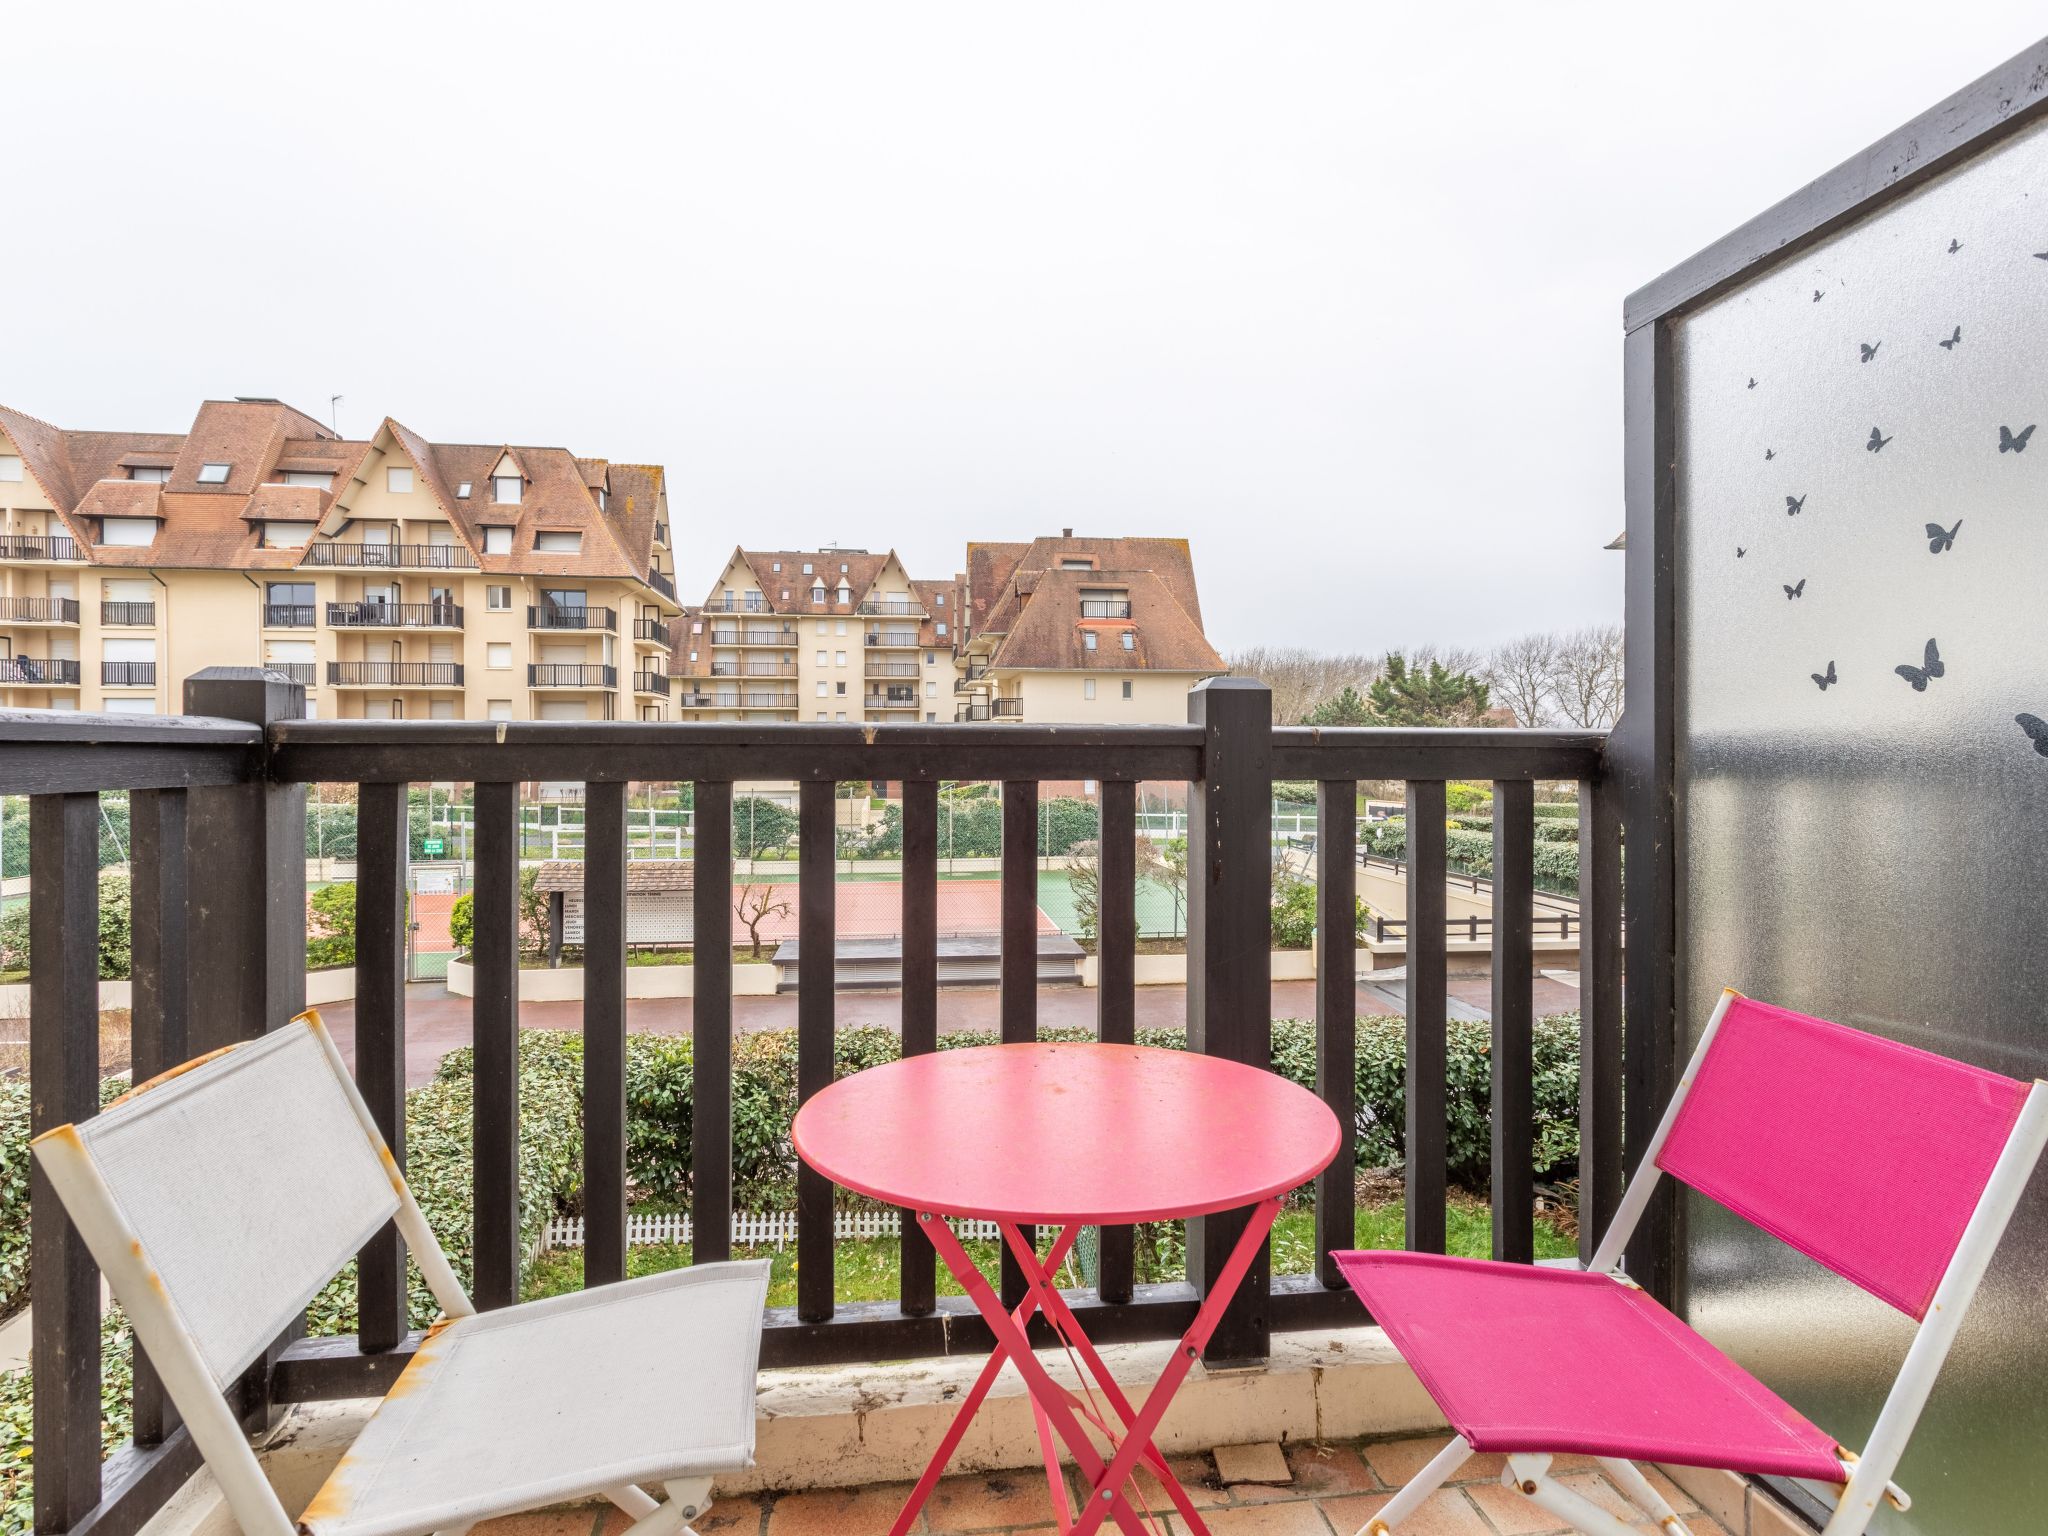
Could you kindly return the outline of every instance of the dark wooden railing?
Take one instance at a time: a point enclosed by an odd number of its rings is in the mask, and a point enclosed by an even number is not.
[[[30,795],[33,1128],[97,1110],[96,888],[100,790],[131,791],[136,1073],[276,1027],[304,1002],[305,786],[353,784],[358,806],[356,1073],[380,1126],[402,1160],[407,785],[431,780],[475,785],[473,1295],[488,1309],[518,1296],[519,785],[527,780],[585,785],[584,1186],[587,1285],[625,1275],[626,793],[629,781],[691,778],[695,804],[692,1198],[697,1260],[726,1257],[733,1204],[733,916],[732,810],[736,783],[799,782],[798,1091],[807,1099],[834,1073],[835,789],[842,780],[902,783],[903,1051],[936,1049],[940,782],[1002,783],[1000,1036],[1021,1041],[1035,1035],[1039,784],[1088,779],[1100,784],[1099,1037],[1126,1043],[1135,1037],[1136,793],[1142,780],[1189,785],[1188,1048],[1265,1067],[1270,1053],[1271,788],[1276,777],[1317,783],[1326,841],[1317,864],[1319,928],[1351,933],[1358,873],[1354,816],[1359,779],[1408,781],[1407,1245],[1442,1252],[1447,1181],[1445,784],[1490,780],[1495,794],[1492,990],[1494,1253],[1507,1260],[1532,1258],[1534,782],[1579,783],[1583,887],[1581,1227],[1591,1238],[1618,1200],[1622,1164],[1619,816],[1598,733],[1272,728],[1265,689],[1224,678],[1193,691],[1185,727],[304,721],[302,691],[277,673],[219,668],[186,683],[186,716],[147,720],[0,712],[0,793]],[[34,1193],[34,1329],[35,1403],[37,1529],[132,1531],[197,1464],[144,1359],[137,1362],[135,1442],[99,1463],[98,1280],[81,1244],[38,1178]],[[931,1248],[906,1223],[897,1300],[846,1305],[834,1300],[833,1189],[807,1169],[799,1174],[796,1306],[770,1310],[762,1362],[783,1365],[987,1351],[988,1331],[964,1299],[937,1297]],[[1329,1256],[1353,1243],[1356,992],[1348,965],[1322,966],[1316,986],[1316,1082],[1345,1128],[1344,1147],[1315,1188],[1315,1257],[1310,1273],[1271,1275],[1257,1265],[1208,1346],[1212,1362],[1263,1357],[1271,1332],[1362,1321]],[[234,1393],[253,1424],[276,1402],[363,1396],[387,1390],[421,1341],[405,1315],[402,1252],[387,1229],[361,1255],[356,1337],[281,1340]],[[1137,1285],[1129,1229],[1103,1233],[1098,1285],[1069,1299],[1098,1343],[1177,1337],[1243,1224],[1232,1212],[1190,1225],[1186,1281]],[[190,901],[193,869],[206,871],[207,901]]]

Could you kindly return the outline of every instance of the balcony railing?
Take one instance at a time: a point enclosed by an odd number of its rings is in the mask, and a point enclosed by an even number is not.
[[[856,610],[858,614],[870,616],[925,616],[926,611],[922,603],[914,599],[888,598],[870,598],[862,599]]]
[[[797,663],[750,660],[737,661],[712,661],[703,675],[718,677],[794,677],[798,675]]]
[[[955,719],[956,723],[976,723],[987,722],[992,718],[987,700],[977,700],[956,705]]]
[[[918,677],[922,670],[918,663],[913,661],[888,660],[870,656],[865,662],[864,675],[868,677]]]
[[[916,631],[882,631],[867,634],[863,637],[864,643],[867,647],[917,648],[920,642]]]
[[[617,613],[612,608],[547,604],[528,606],[528,623],[530,628],[550,630],[597,630],[615,632],[617,628]]]
[[[921,708],[921,700],[913,694],[884,694],[870,693],[863,696],[863,708],[871,710],[901,710],[914,711]]]
[[[670,677],[662,672],[636,671],[633,675],[633,689],[637,693],[667,696],[670,691]]]
[[[704,611],[708,613],[765,613],[771,611],[765,597],[759,594],[749,594],[744,596],[715,598],[706,603]]]
[[[709,708],[718,707],[715,698],[707,693],[693,690],[679,693],[674,696],[673,703],[679,708]]]
[[[1023,700],[1019,698],[997,698],[991,701],[992,715],[998,719],[1023,719]]]
[[[303,564],[310,567],[413,569],[477,569],[479,564],[476,556],[464,545],[409,544],[322,541],[308,547]]]
[[[712,629],[709,642],[715,646],[755,646],[792,647],[798,643],[798,632],[792,628],[777,629],[763,628]]]
[[[720,692],[716,700],[717,707],[748,710],[767,709],[788,710],[796,708],[800,701],[798,693],[744,689],[734,692]]]
[[[617,685],[617,668],[609,665],[552,663],[529,664],[529,687],[536,688],[614,689]]]
[[[1132,607],[1129,599],[1082,599],[1080,605],[1082,619],[1129,619],[1132,615]]]
[[[342,628],[462,628],[464,621],[463,606],[450,601],[436,601],[424,603],[392,603],[374,601],[330,602],[325,606],[328,626]]]
[[[729,1145],[701,1128],[730,1125],[734,1101],[731,811],[736,780],[798,780],[801,859],[829,870],[836,836],[835,780],[902,782],[903,1046],[920,1053],[936,1045],[941,781],[1004,780],[1001,951],[1036,955],[1039,783],[1088,779],[1100,784],[1099,1034],[1107,1042],[1135,1038],[1137,784],[1147,780],[1190,785],[1188,1048],[1263,1066],[1269,1058],[1269,802],[1276,777],[1321,783],[1325,808],[1316,902],[1324,933],[1352,931],[1357,780],[1409,779],[1407,1242],[1412,1249],[1443,1251],[1447,1182],[1445,798],[1448,780],[1494,783],[1493,1124],[1516,1139],[1493,1163],[1494,1254],[1527,1262],[1534,1254],[1533,781],[1582,780],[1580,1231],[1596,1235],[1616,1205],[1622,1156],[1618,815],[1598,733],[1270,728],[1265,690],[1232,685],[1196,694],[1196,725],[1088,729],[1048,726],[942,732],[914,726],[281,720],[268,687],[224,672],[187,681],[187,717],[70,723],[35,713],[0,718],[0,793],[31,794],[31,901],[66,913],[94,908],[101,789],[153,790],[130,801],[135,899],[133,1069],[138,1078],[278,1025],[275,1005],[304,983],[305,784],[352,784],[364,835],[357,873],[357,995],[353,1065],[387,1138],[403,1116],[406,784],[475,783],[473,1286],[482,1308],[508,1305],[520,1291],[518,1040],[520,781],[585,781],[585,974],[618,978],[584,995],[583,1193],[589,1285],[624,1276],[625,870],[628,784],[693,770],[696,820],[692,1211],[699,1262],[726,1258],[735,1190]],[[70,1368],[36,1372],[38,1528],[137,1528],[198,1464],[150,1371],[134,1373],[135,1440],[101,1470],[98,1281],[76,1232],[54,1215],[37,1229],[32,1351]],[[905,1224],[899,1303],[835,1303],[832,1194],[799,1170],[796,1306],[769,1314],[761,1363],[784,1366],[956,1353],[988,1343],[936,1295],[933,1250]],[[358,1335],[291,1341],[259,1363],[255,1399],[279,1404],[382,1392],[422,1344],[407,1326],[402,1254],[389,1230],[374,1237],[356,1276]],[[1214,1360],[1263,1356],[1270,1332],[1353,1325],[1359,1315],[1330,1255],[1354,1244],[1354,1120],[1346,1112],[1338,1152],[1314,1188],[1314,1242],[1306,1273],[1252,1273],[1208,1342]],[[33,1132],[96,1114],[98,1029],[90,934],[54,925],[35,965],[87,984],[37,988],[30,1034]],[[1087,1329],[1122,1341],[1178,1338],[1245,1216],[1210,1216],[1182,1282],[1136,1287],[1131,1229],[1103,1229],[1093,1286],[1065,1294]],[[835,920],[829,882],[798,911],[798,1046],[804,1099],[831,1080]],[[1358,994],[1346,962],[1318,989],[1314,1071],[1350,1108]],[[1001,990],[1002,1036],[1031,1038],[1037,997],[1030,985]],[[232,796],[236,814],[185,815],[187,790]],[[205,1008],[140,1002],[190,996]],[[1667,1046],[1647,1023],[1641,1050]]]
[[[463,686],[465,668],[461,663],[443,662],[337,661],[327,663],[328,685],[347,688],[380,687],[425,687],[454,688]]]
[[[264,605],[264,623],[266,627],[297,628],[314,627],[316,622],[316,606],[311,604],[278,604],[270,603]]]
[[[74,659],[51,659],[17,656],[0,658],[0,685],[59,686],[78,686],[81,680],[80,662]]]
[[[156,604],[152,601],[103,601],[101,605],[101,623],[105,626],[153,627],[155,623]]]
[[[672,601],[676,600],[676,590],[673,579],[659,570],[650,572],[649,583],[657,591]]]
[[[79,603],[74,599],[37,597],[0,597],[0,621],[17,623],[54,624],[77,624],[80,618]]]
[[[154,687],[157,680],[157,663],[153,661],[125,661],[103,660],[101,664],[101,681],[103,687],[129,688],[134,687]]]
[[[76,561],[81,558],[76,541],[66,535],[32,535],[5,533],[0,535],[0,560],[13,561]]]
[[[661,620],[642,618],[636,618],[634,622],[633,635],[636,641],[649,641],[668,648],[674,644],[669,626]]]
[[[315,686],[318,681],[318,664],[314,662],[290,662],[268,661],[264,663],[266,670],[282,673],[290,680],[308,688]]]

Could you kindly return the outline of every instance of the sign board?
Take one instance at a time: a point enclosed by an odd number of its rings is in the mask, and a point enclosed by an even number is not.
[[[445,851],[444,841],[439,838],[424,838],[421,845],[423,856],[431,858],[440,857]]]

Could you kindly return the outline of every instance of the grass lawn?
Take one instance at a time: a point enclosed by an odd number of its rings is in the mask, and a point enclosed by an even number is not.
[[[835,1250],[835,1296],[841,1302],[894,1300],[898,1293],[898,1244],[893,1238],[840,1241]],[[1306,1273],[1313,1267],[1313,1211],[1304,1208],[1283,1212],[1273,1228],[1273,1273]],[[1490,1246],[1490,1208],[1482,1201],[1453,1197],[1447,1210],[1448,1250],[1452,1255],[1486,1257]],[[582,1250],[566,1249],[546,1253],[527,1267],[524,1296],[531,1299],[575,1291],[582,1286]],[[1391,1201],[1360,1209],[1356,1215],[1356,1247],[1390,1249],[1404,1246],[1405,1214],[1402,1202]],[[749,1248],[736,1251],[735,1257],[771,1259],[770,1307],[795,1305],[797,1259],[793,1248]],[[656,1273],[690,1264],[692,1255],[684,1244],[657,1244],[632,1247],[628,1252],[628,1276]],[[1534,1231],[1537,1258],[1573,1257],[1576,1243],[1539,1215]],[[992,1282],[997,1278],[997,1243],[973,1239],[963,1246]],[[955,1296],[964,1294],[942,1266],[938,1269],[938,1294]],[[1177,1259],[1140,1278],[1179,1279],[1183,1274]],[[1078,1287],[1085,1283],[1071,1258],[1061,1276],[1063,1285]],[[1048,1248],[1051,1234],[1040,1230],[1040,1253]]]

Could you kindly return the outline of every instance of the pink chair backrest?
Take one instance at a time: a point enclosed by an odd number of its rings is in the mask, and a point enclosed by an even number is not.
[[[1866,1033],[1747,999],[1736,999],[1727,1010],[1656,1160],[1660,1168],[1907,1314],[1923,1318],[2021,1111],[2030,1085]]]

